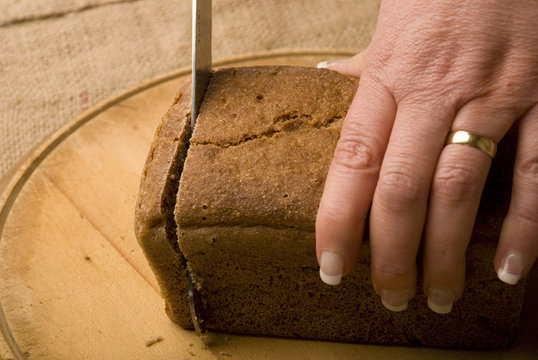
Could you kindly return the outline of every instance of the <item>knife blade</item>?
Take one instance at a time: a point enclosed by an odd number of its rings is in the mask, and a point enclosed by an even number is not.
[[[193,10],[192,17],[192,100],[191,123],[191,134],[194,129],[200,108],[211,74],[212,57],[211,52],[212,22],[212,0],[193,0],[192,5]]]

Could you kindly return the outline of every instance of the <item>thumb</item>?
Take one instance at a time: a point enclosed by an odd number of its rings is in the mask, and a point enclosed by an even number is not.
[[[323,61],[317,64],[317,68],[325,68],[336,71],[345,75],[349,75],[357,77],[360,77],[366,65],[366,59],[368,48],[367,48],[352,57],[345,59],[335,59]]]

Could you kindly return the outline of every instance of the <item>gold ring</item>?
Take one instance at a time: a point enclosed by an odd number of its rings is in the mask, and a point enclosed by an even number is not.
[[[445,145],[458,144],[472,147],[480,150],[489,156],[493,159],[496,155],[497,147],[496,143],[491,139],[487,137],[460,130],[461,131],[453,131],[449,134],[447,139]]]

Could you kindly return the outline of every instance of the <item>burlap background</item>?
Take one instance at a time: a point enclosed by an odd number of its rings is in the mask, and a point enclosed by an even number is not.
[[[190,64],[191,50],[191,0],[0,0],[0,177],[33,147],[61,126],[92,105],[116,93],[159,75]],[[360,50],[366,46],[373,32],[380,0],[213,0],[213,59],[218,60],[245,54],[276,50],[295,49],[343,48]]]

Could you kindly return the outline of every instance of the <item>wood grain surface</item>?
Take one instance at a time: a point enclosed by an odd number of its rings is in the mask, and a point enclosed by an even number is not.
[[[31,359],[329,359],[536,359],[538,346],[533,339],[538,323],[536,315],[525,316],[521,334],[515,345],[499,351],[472,352],[435,349],[391,347],[216,334],[212,345],[206,345],[192,332],[183,330],[171,322],[165,314],[156,281],[136,241],[133,231],[133,215],[141,171],[158,122],[169,106],[180,84],[189,74],[189,69],[183,69],[126,92],[90,110],[59,131],[27,157],[9,180],[0,180],[0,192],[4,188],[0,202],[0,299],[5,317],[3,325],[17,343],[25,357]],[[323,52],[315,53],[292,52],[254,56],[222,62],[220,66],[266,64],[313,65],[322,60],[351,55],[347,52]],[[536,291],[531,289],[532,299],[528,300],[524,311],[534,315],[537,303]],[[0,359],[17,358],[0,338]]]

